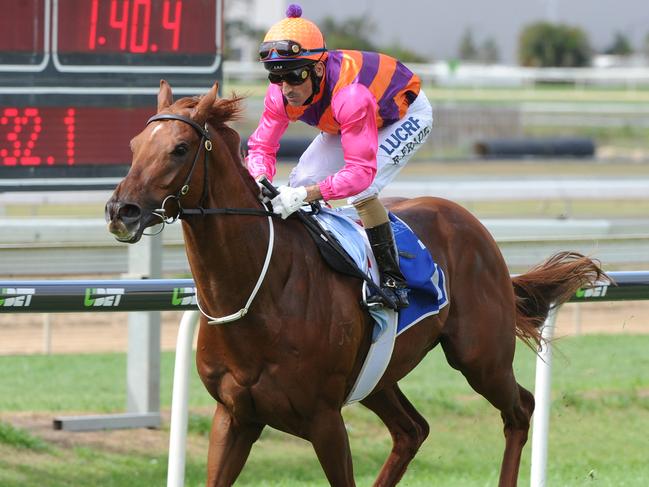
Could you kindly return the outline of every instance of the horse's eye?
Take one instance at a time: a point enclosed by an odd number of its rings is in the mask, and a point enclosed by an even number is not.
[[[188,152],[189,148],[187,144],[185,143],[181,143],[177,145],[176,145],[172,152],[172,155],[179,156],[183,156]]]

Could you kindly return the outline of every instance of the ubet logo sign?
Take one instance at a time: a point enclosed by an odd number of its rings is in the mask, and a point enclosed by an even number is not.
[[[125,288],[86,288],[84,300],[84,307],[118,307],[125,290]]]
[[[591,287],[593,288],[581,289],[577,290],[576,295],[579,298],[602,297],[606,296],[607,291],[609,286],[607,285],[600,285],[602,286]]]
[[[31,303],[32,297],[35,293],[35,288],[2,288],[0,291],[0,306],[5,307],[29,307]]]
[[[172,298],[172,305],[176,306],[197,305],[196,294],[196,287],[181,287],[179,288],[174,288]]]

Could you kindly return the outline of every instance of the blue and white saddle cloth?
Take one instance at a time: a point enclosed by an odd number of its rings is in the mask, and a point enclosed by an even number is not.
[[[425,318],[438,313],[448,302],[444,272],[434,261],[429,251],[408,225],[392,213],[388,213],[399,254],[399,265],[410,289],[409,296],[410,306],[398,312],[397,336],[398,335]],[[335,236],[361,269],[367,273],[368,269],[374,281],[378,284],[378,268],[365,233],[364,229],[349,217],[354,208],[346,207],[334,210],[325,208],[316,216],[320,223]],[[384,321],[380,316],[377,321]]]
[[[449,303],[443,270],[434,262],[428,250],[406,223],[391,213],[389,215],[397,247],[399,251],[400,267],[410,289],[409,298],[410,306],[397,313],[389,308],[373,306],[369,311],[375,321],[372,343],[360,372],[352,389],[346,400],[347,405],[361,400],[371,393],[385,371],[391,357],[396,336],[427,317],[436,314]],[[354,207],[345,207],[335,210],[323,209],[316,217],[324,228],[331,232],[355,261],[361,270],[371,275],[374,281],[378,284],[378,268],[363,228],[351,219],[356,217]]]

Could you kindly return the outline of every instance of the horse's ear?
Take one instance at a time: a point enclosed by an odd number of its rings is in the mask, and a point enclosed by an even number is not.
[[[157,100],[157,109],[158,113],[167,108],[173,103],[173,98],[172,91],[170,85],[163,78],[160,82],[160,87]]]
[[[202,96],[195,109],[193,119],[202,125],[208,119],[212,110],[212,107],[217,99],[218,87],[219,87],[218,82],[215,82],[211,89],[204,95]]]

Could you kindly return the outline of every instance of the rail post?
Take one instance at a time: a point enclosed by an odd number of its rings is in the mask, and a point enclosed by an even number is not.
[[[167,487],[184,487],[186,453],[186,444],[188,425],[189,366],[193,353],[193,340],[195,328],[198,322],[199,312],[195,310],[184,312],[179,326],[174,367],[170,428],[168,464]]]
[[[556,314],[560,309],[556,308],[551,310],[542,330],[542,335],[545,341],[537,357],[536,368],[535,400],[536,404],[532,434],[532,450],[530,483],[531,487],[545,487],[547,482],[548,445],[551,398],[551,374],[552,370],[551,347],[549,340],[553,337]],[[630,301],[649,300],[649,271],[621,271],[607,273],[613,282],[596,283],[592,288],[579,289],[569,301],[577,303],[588,302]]]
[[[140,414],[160,413],[160,368],[161,352],[160,348],[161,332],[161,311],[135,311],[128,314],[127,392],[127,400],[126,409],[129,413]],[[129,278],[144,279],[160,278],[162,273],[162,235],[158,234],[130,246],[128,250]],[[158,427],[162,421],[158,420],[157,425],[153,424],[148,426]]]
[[[557,315],[559,308],[552,308],[542,328],[542,341],[541,348],[537,354],[536,365],[535,391],[534,395],[537,406],[533,418],[533,423],[531,479],[530,478],[531,487],[546,487],[546,477],[549,423],[550,418],[551,384],[552,350],[551,343],[554,333]]]

